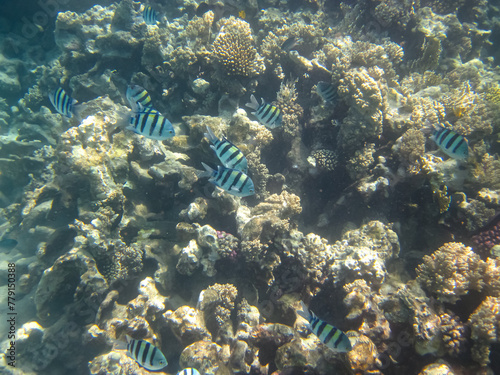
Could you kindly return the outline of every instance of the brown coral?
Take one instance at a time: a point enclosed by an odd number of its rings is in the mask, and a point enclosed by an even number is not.
[[[258,54],[256,49],[253,44],[252,32],[249,23],[231,16],[230,18],[221,20],[221,27],[218,35],[214,41],[212,55],[223,67],[226,73],[230,75],[237,75],[249,77],[257,75],[263,72],[265,68],[262,62],[262,58]]]
[[[437,295],[440,301],[454,303],[463,295],[467,294],[470,289],[481,290],[482,286],[482,279],[481,272],[483,267],[479,255],[473,252],[471,248],[456,242],[451,242],[445,244],[436,251],[430,256],[424,256],[424,263],[417,268],[417,280],[426,288]]]
[[[499,342],[500,324],[500,298],[494,297],[487,297],[469,318],[469,323],[471,327],[471,337],[474,342],[472,349],[472,358],[480,364],[483,365],[489,364],[490,344]]]

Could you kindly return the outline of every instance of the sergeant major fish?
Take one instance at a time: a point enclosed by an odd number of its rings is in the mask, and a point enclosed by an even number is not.
[[[138,109],[130,118],[130,126],[126,128],[133,131],[136,133],[151,139],[162,141],[175,136],[175,131],[170,121],[159,112],[151,108],[145,108],[140,104],[138,104]]]
[[[59,88],[49,94],[49,99],[57,112],[71,119],[75,115],[79,117],[80,112],[83,108],[83,104],[77,104],[77,101],[69,96],[60,86]]]
[[[137,85],[128,85],[126,93],[126,97],[132,109],[135,111],[138,109],[138,104],[142,105],[145,108],[152,106],[150,94],[142,87]]]
[[[255,194],[254,184],[250,177],[241,171],[220,166],[217,167],[217,170],[213,169],[204,163],[202,161],[202,164],[206,171],[201,173],[198,177],[209,177],[209,181],[229,193],[236,196],[243,197],[249,196]]]
[[[326,102],[334,102],[334,101],[337,97],[337,91],[333,84],[327,82],[321,81],[317,83],[316,90],[316,91],[321,98]]]
[[[468,143],[466,139],[461,135],[449,129],[440,126],[435,128],[431,137],[434,141],[444,153],[453,158],[459,160],[465,160],[469,157]]]
[[[247,159],[239,149],[233,144],[224,137],[220,140],[216,137],[208,125],[207,128],[207,133],[204,134],[210,141],[214,145],[209,145],[214,151],[222,163],[226,168],[230,168],[242,171],[242,172],[247,173]]]
[[[338,352],[347,352],[351,350],[352,346],[350,340],[342,331],[320,319],[301,301],[301,309],[296,312],[308,321],[310,330],[317,336],[320,341],[331,349]]]
[[[197,369],[193,368],[185,368],[177,373],[177,375],[200,375],[199,371]]]
[[[267,103],[261,97],[262,103],[260,106],[253,93],[250,98],[251,102],[246,104],[246,106],[255,110],[256,111],[251,113],[263,124],[267,127],[271,129],[281,126],[282,120],[282,114],[280,109],[275,106],[271,105]]]
[[[136,340],[131,338],[127,335],[127,354],[133,359],[141,366],[150,371],[157,371],[162,369],[168,364],[166,359],[163,353],[155,346],[149,342],[144,340]]]
[[[142,16],[144,20],[147,25],[156,25],[158,21],[158,16],[156,11],[150,6],[145,6],[145,7],[142,13]]]

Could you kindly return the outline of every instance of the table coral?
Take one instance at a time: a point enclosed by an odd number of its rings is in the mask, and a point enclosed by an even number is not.
[[[483,286],[481,273],[483,268],[479,255],[473,252],[471,248],[457,242],[451,242],[443,245],[430,256],[428,255],[424,256],[424,262],[417,269],[417,280],[427,289],[437,295],[438,300],[454,303],[459,300],[461,296],[467,294],[469,290],[481,290]]]
[[[231,16],[230,18],[219,21],[220,31],[213,43],[212,57],[220,63],[224,71],[229,75],[254,76],[263,72],[265,68],[259,55],[253,44],[252,31],[249,24],[245,21]]]

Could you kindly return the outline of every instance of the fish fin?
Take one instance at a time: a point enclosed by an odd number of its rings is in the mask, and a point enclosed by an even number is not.
[[[205,137],[209,139],[211,143],[215,143],[218,139],[213,132],[209,126],[208,125],[206,126],[207,132],[208,133],[204,133]]]
[[[311,317],[311,313],[309,309],[302,300],[301,302],[300,300],[300,309],[297,310],[297,314],[302,317],[308,321],[309,321]]]
[[[250,97],[251,102],[250,103],[246,103],[246,106],[255,110],[256,110],[260,107],[259,106],[258,102],[253,94]],[[254,114],[255,112],[251,113]]]
[[[72,105],[72,113],[75,117],[77,119],[80,121],[84,118],[83,113],[89,107],[87,104],[77,103],[75,99]]]
[[[437,127],[434,123],[433,125],[429,120],[426,120],[421,129],[424,134],[431,134],[436,130],[438,129],[438,125]]]
[[[196,171],[196,174],[198,178],[212,177],[212,176],[215,171],[215,170],[206,164],[202,162],[201,163],[205,169],[205,171]]]
[[[210,145],[210,147],[215,153],[216,149],[214,145]]]
[[[114,350],[127,350],[127,346],[129,341],[129,338],[127,334],[127,342],[122,341],[124,340],[115,339],[112,341],[113,349]]]

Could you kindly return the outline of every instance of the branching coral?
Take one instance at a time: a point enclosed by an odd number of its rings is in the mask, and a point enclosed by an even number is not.
[[[486,298],[470,317],[469,322],[472,330],[471,333],[471,337],[474,342],[472,349],[472,358],[481,365],[485,365],[489,363],[490,345],[499,341],[500,327],[500,298],[496,297],[486,297]]]
[[[297,136],[299,129],[299,121],[303,115],[303,108],[297,103],[298,95],[296,88],[296,80],[290,80],[292,81],[283,82],[280,87],[280,90],[277,95],[277,99],[278,107],[283,111],[283,117],[282,124],[284,131],[293,136]]]
[[[225,72],[230,75],[237,75],[249,77],[257,75],[263,72],[265,67],[253,44],[252,32],[249,24],[243,20],[232,17],[220,21],[220,31],[213,44],[212,57],[221,64]]]
[[[437,295],[438,299],[444,302],[449,302],[453,303],[457,301],[470,290],[481,290],[483,285],[481,276],[482,264],[479,255],[475,254],[470,247],[467,247],[461,243],[453,242],[445,244],[430,256],[424,256],[424,263],[417,268],[418,280],[428,290]]]

